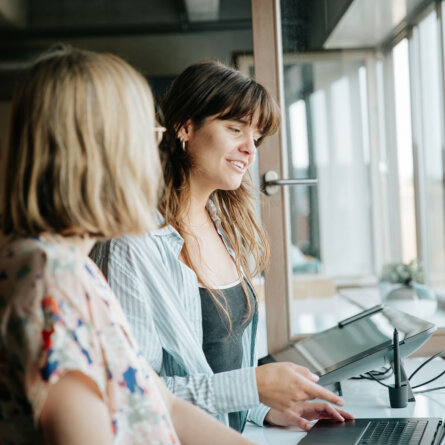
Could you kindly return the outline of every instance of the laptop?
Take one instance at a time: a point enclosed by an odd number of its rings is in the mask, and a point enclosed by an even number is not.
[[[330,420],[319,420],[312,429],[299,444],[302,445],[355,445],[438,445],[442,443],[445,435],[445,428],[441,418],[358,418],[353,420],[342,422]]]

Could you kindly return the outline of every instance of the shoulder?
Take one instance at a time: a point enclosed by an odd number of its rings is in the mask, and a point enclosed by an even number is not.
[[[31,239],[13,241],[0,250],[0,311],[2,322],[5,316],[12,316],[17,310],[19,313],[27,311],[31,314],[37,310],[38,314],[39,300],[47,293],[48,285],[48,256],[51,256],[51,252],[35,240]]]
[[[90,272],[88,264],[88,258],[68,246],[49,242],[36,238],[29,238],[12,242],[0,250],[0,294],[2,298],[1,310],[8,306],[18,315],[27,315],[36,314],[44,307],[44,301],[50,297],[55,300],[63,303],[65,307],[75,307],[79,310],[83,309],[82,298],[91,284]]]
[[[137,236],[127,235],[111,240],[105,242],[97,243],[90,253],[90,257],[101,267],[104,262],[113,262],[117,261],[122,264],[131,265],[137,265],[142,262],[164,261],[166,257],[173,256],[177,258],[182,248],[183,240],[177,231],[170,226],[165,226],[149,233]]]
[[[77,326],[79,319],[87,323],[90,319],[90,312],[88,308],[88,294],[93,288],[92,279],[88,269],[88,258],[77,252],[56,244],[47,243],[38,239],[28,239],[13,242],[0,251],[0,323],[8,327],[2,333],[2,338],[9,349],[32,351],[33,357],[40,350],[44,332],[51,331],[49,327],[61,320],[64,327],[70,324]]]
[[[82,258],[75,252],[64,246],[55,244],[36,238],[28,238],[26,239],[16,240],[5,246],[0,251],[0,287],[7,281],[10,286],[13,282],[15,288],[25,287],[40,288],[42,283],[53,286],[69,277],[76,275],[86,258]]]
[[[13,280],[20,283],[29,279],[32,272],[36,273],[41,272],[46,268],[48,261],[48,255],[51,255],[51,249],[47,249],[43,244],[36,239],[30,238],[13,241],[4,246],[0,250],[0,268],[2,277],[1,282]]]

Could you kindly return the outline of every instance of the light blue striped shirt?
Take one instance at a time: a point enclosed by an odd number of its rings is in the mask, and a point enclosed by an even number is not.
[[[170,225],[142,236],[127,236],[95,245],[90,255],[107,277],[109,284],[119,300],[127,317],[144,356],[174,394],[193,403],[228,425],[228,412],[244,411],[242,422],[243,427],[247,419],[261,426],[269,408],[259,403],[255,371],[255,339],[258,317],[256,313],[242,337],[243,357],[241,369],[214,374],[206,360],[202,347],[202,319],[200,297],[196,274],[178,259],[184,240]],[[218,218],[210,211],[215,224],[229,251],[233,255],[221,230]]]

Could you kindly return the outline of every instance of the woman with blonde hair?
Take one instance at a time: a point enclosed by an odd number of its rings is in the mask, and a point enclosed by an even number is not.
[[[263,139],[277,130],[280,120],[278,107],[265,89],[255,81],[230,68],[215,62],[205,62],[191,65],[174,81],[162,105],[167,130],[160,149],[166,187],[160,200],[159,217],[163,227],[141,237],[126,236],[97,246],[92,250],[92,257],[103,270],[125,311],[146,358],[175,394],[194,403],[241,432],[248,418],[257,424],[296,425],[308,430],[312,419],[326,417],[343,420],[352,416],[325,403],[301,403],[317,397],[341,405],[343,400],[315,383],[318,378],[307,369],[290,363],[275,363],[257,367],[255,359],[255,338],[258,316],[257,302],[251,279],[265,268],[269,256],[267,240],[255,213],[253,193],[248,170]]]
[[[144,78],[117,56],[61,48],[38,59],[25,73],[14,94],[2,205],[2,232],[11,239],[0,250],[0,443],[5,444],[166,444],[203,444],[251,443],[193,406],[173,396],[165,387],[139,352],[119,303],[97,267],[87,255],[96,240],[122,236],[125,232],[136,235],[154,228],[153,211],[157,203],[161,172],[154,134],[154,112],[151,94]]]

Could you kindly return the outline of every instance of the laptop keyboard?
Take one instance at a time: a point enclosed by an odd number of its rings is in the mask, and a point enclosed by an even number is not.
[[[356,445],[419,445],[428,422],[427,420],[412,420],[392,421],[388,421],[380,421],[370,422],[367,427],[364,434]]]

